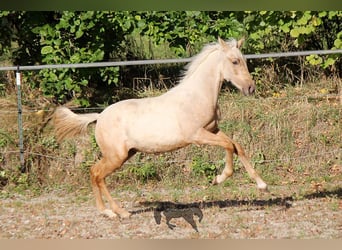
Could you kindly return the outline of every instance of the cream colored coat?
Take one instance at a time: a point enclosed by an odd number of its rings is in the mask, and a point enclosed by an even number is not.
[[[124,218],[131,214],[116,204],[111,197],[104,181],[105,177],[121,166],[130,157],[138,151],[149,153],[165,152],[181,148],[193,143],[198,145],[205,144],[221,146],[226,149],[226,166],[222,173],[215,178],[213,183],[217,184],[222,182],[233,173],[233,153],[237,154],[250,175],[257,183],[260,189],[266,189],[266,185],[255,171],[241,146],[228,137],[218,129],[219,116],[218,97],[223,81],[230,81],[247,96],[255,91],[255,85],[248,71],[246,63],[239,49],[243,41],[232,40],[227,43],[219,38],[218,43],[205,46],[189,65],[185,75],[178,85],[164,94],[157,97],[125,100],[109,106],[101,114],[91,114],[77,115],[64,107],[58,108],[55,115],[55,121],[56,131],[59,139],[84,132],[89,123],[97,121],[95,132],[96,140],[102,152],[102,159],[91,168],[91,178],[98,209],[112,218],[117,214]],[[105,208],[101,195],[105,195],[111,206],[111,210]]]

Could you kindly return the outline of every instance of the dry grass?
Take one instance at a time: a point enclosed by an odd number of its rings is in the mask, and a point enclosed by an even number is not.
[[[281,92],[271,93],[268,98],[254,97],[244,97],[237,93],[224,92],[220,97],[220,102],[222,117],[220,128],[230,136],[243,145],[251,157],[253,162],[269,184],[292,184],[296,182],[316,183],[317,188],[324,188],[331,180],[331,174],[341,167],[341,90],[335,81],[325,81],[317,83],[308,84],[303,88],[289,87]],[[30,185],[46,186],[63,184],[88,186],[88,168],[96,159],[99,153],[93,136],[71,140],[58,144],[54,136],[51,124],[45,122],[49,112],[33,112],[28,107],[24,107],[24,114],[25,155],[27,167],[30,171],[29,176]],[[211,163],[208,167],[217,166],[213,171],[219,172],[223,165],[224,150],[214,147],[201,147],[192,146],[170,153],[158,155],[151,155],[139,154],[128,162],[127,166],[111,177],[110,181],[116,185],[125,185],[129,183],[140,184],[148,182],[161,182],[165,185],[177,187],[194,179],[194,183],[207,184],[209,176],[199,176],[198,172],[194,174],[194,164],[202,165],[206,162]],[[19,151],[16,147],[17,119],[16,107],[14,98],[2,98],[0,102],[7,105],[0,114],[1,118],[0,140],[2,152]],[[15,154],[3,154],[0,167],[3,176],[13,172],[17,174],[17,178],[8,179],[6,183],[17,185],[16,181],[21,177],[21,173],[16,173],[18,164]],[[246,183],[251,183],[237,162],[236,167],[237,179]],[[149,94],[145,92],[142,96],[155,95],[161,92],[153,92]],[[228,185],[235,185],[234,181],[228,181]]]

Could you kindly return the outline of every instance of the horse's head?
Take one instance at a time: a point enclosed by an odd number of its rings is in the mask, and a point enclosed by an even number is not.
[[[223,53],[222,75],[225,80],[229,81],[240,90],[245,95],[249,95],[254,93],[255,89],[255,83],[252,79],[247,67],[246,61],[241,52],[240,49],[244,41],[244,39],[237,41],[233,40],[227,43],[220,38],[218,38],[220,48]]]

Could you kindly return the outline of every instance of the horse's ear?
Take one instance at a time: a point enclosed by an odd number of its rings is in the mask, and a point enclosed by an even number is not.
[[[218,41],[220,45],[221,46],[223,47],[221,48],[229,48],[229,47],[225,41],[219,37],[218,36]]]
[[[240,39],[237,43],[237,47],[239,50],[242,46],[245,40],[244,36],[243,38]]]

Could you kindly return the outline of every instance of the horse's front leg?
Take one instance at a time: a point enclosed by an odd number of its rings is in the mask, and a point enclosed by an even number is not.
[[[230,149],[226,149],[226,156],[225,163],[225,167],[220,175],[218,175],[213,179],[212,184],[214,184],[214,185],[222,183],[224,181],[229,177],[233,175],[233,151],[229,148]]]
[[[216,133],[209,132],[207,129],[201,128],[194,134],[192,142],[196,144],[203,144],[220,146],[224,148],[227,152],[226,159],[227,160],[226,165],[221,175],[218,175],[214,180],[215,184],[219,183],[223,181],[230,176],[233,172],[233,153],[236,153],[251,178],[256,181],[258,189],[264,190],[267,189],[267,185],[261,178],[252,166],[249,159],[242,148],[239,144],[235,142],[226,135],[220,131]]]

